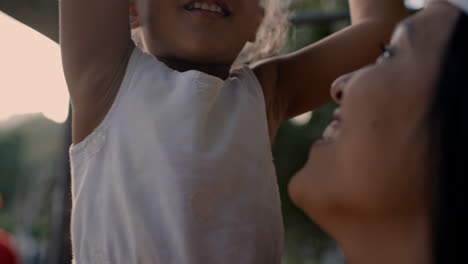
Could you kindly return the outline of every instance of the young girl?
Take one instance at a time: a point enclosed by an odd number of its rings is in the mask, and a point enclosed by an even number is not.
[[[263,61],[254,66],[231,71],[231,67],[247,41],[255,42],[257,33],[265,16],[274,13],[269,7],[273,2],[252,0],[103,0],[61,0],[60,7],[61,42],[64,68],[73,104],[73,145],[70,150],[73,180],[72,237],[75,263],[227,263],[281,263],[283,233],[279,198],[270,148],[270,144],[281,122],[311,109],[329,100],[328,87],[337,76],[370,62],[378,55],[380,43],[385,42],[395,22],[406,14],[401,0],[350,0],[353,26],[296,53]],[[130,36],[130,31],[137,28],[141,31],[141,46],[135,47]]]

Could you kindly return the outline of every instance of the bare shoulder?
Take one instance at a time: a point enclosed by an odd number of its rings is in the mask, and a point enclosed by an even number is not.
[[[109,65],[104,62],[97,62],[86,70],[80,73],[81,78],[78,80],[67,80],[71,98],[72,105],[73,121],[72,125],[73,143],[76,144],[80,142],[85,138],[100,124],[107,114],[113,104],[122,84],[131,55],[135,48],[134,44],[130,44],[125,53],[115,65]]]

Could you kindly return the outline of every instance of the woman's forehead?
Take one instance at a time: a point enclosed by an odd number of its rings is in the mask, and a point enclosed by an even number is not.
[[[445,3],[431,3],[424,10],[400,23],[400,26],[406,27],[411,40],[416,47],[421,50],[430,50],[432,51],[441,49],[444,47],[452,33],[457,19],[460,12],[457,9],[450,5]]]

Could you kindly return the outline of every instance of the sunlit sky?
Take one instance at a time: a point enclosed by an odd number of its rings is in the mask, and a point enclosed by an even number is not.
[[[41,34],[6,15],[0,11],[0,31],[5,38],[0,44],[0,121],[5,120],[14,115],[42,112],[47,117],[57,122],[62,122],[66,119],[68,112],[68,94],[61,64],[60,52],[58,44],[45,37]],[[424,0],[406,0],[407,5],[417,8],[423,6]]]
[[[28,27],[0,12],[0,31],[2,35],[2,40],[0,43],[0,121],[5,120],[13,115],[42,112],[47,117],[57,122],[62,122],[66,119],[68,111],[68,95],[62,69],[59,46],[54,42]]]

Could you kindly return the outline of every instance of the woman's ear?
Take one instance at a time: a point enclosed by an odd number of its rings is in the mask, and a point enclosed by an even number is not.
[[[253,43],[254,42],[256,41],[257,33],[263,21],[265,15],[265,11],[264,7],[260,6],[258,6],[256,18],[256,23],[253,33],[252,31],[252,36],[250,37],[248,41]]]
[[[135,3],[135,0],[129,0],[129,18],[130,26],[132,30],[137,28],[140,27],[139,19],[138,14]]]

